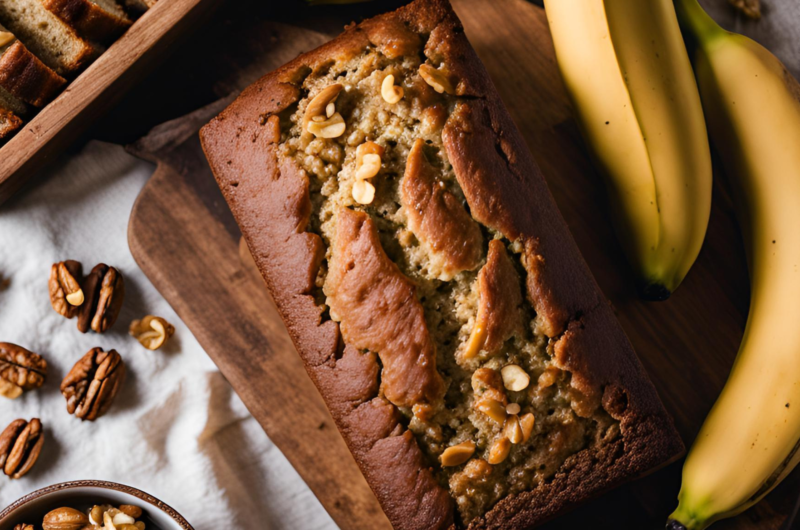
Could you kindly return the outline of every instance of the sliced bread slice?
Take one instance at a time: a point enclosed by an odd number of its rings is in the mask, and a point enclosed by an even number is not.
[[[87,40],[105,43],[109,43],[125,32],[132,22],[122,7],[113,0],[43,0],[44,6],[66,23],[75,29],[80,36]]]
[[[23,122],[19,115],[24,115],[27,111],[25,104],[16,98],[0,86],[0,140],[6,139],[22,126]]]
[[[19,41],[14,38],[13,34],[0,25],[0,85],[13,95],[25,102],[37,107],[42,107],[55,97],[64,85],[66,81],[38,59]]]
[[[12,32],[43,62],[63,77],[76,73],[98,56],[101,50],[78,36],[75,30],[46,8],[42,0],[0,0],[0,22]]]

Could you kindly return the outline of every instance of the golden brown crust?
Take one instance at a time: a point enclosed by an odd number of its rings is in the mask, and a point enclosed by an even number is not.
[[[52,100],[65,85],[66,81],[34,56],[21,42],[17,41],[8,48],[0,58],[0,85],[13,95],[29,104],[38,107],[42,107]]]
[[[635,354],[583,261],[537,167],[446,0],[418,0],[399,10],[348,29],[343,35],[259,80],[201,131],[202,144],[213,171],[276,302],[298,350],[365,476],[394,526],[401,529],[448,528],[454,521],[454,501],[437,480],[412,434],[400,422],[400,412],[379,394],[379,368],[375,354],[359,352],[352,344],[343,345],[337,322],[323,318],[323,310],[314,299],[315,281],[325,250],[320,236],[306,231],[311,207],[308,177],[292,162],[278,156],[279,129],[276,116],[302,97],[296,84],[307,74],[328,62],[356,57],[368,46],[411,46],[410,41],[390,31],[400,23],[415,33],[429,36],[424,51],[433,65],[444,64],[457,81],[456,94],[464,97],[443,128],[446,150],[474,218],[512,241],[526,272],[527,295],[537,313],[539,326],[555,343],[557,363],[573,373],[576,400],[601,401],[605,410],[620,422],[621,436],[595,450],[584,450],[570,457],[553,479],[528,492],[503,499],[483,517],[474,520],[469,527],[519,529],[532,527],[610,488],[680,456],[683,445]]]
[[[348,345],[379,353],[382,363],[382,391],[390,402],[399,407],[410,407],[419,402],[435,404],[441,400],[444,390],[444,383],[436,368],[434,344],[429,334],[422,306],[417,298],[414,285],[385,254],[373,222],[366,213],[343,208],[338,215],[337,236],[330,267],[326,292],[332,316],[339,322],[342,335]]]
[[[479,227],[453,194],[445,189],[442,182],[436,178],[435,170],[427,160],[423,151],[424,140],[417,139],[408,155],[404,177],[401,186],[401,200],[407,215],[409,228],[421,242],[428,247],[433,255],[441,256],[444,262],[442,279],[449,279],[462,271],[475,269],[480,265],[482,258],[483,237]]]
[[[41,0],[44,6],[76,31],[80,36],[88,40],[103,43],[107,43],[117,38],[131,26],[132,22],[127,16],[119,17],[105,10],[88,0]]]
[[[478,275],[479,306],[473,333],[466,345],[465,355],[468,359],[483,351],[490,357],[496,354],[507,340],[522,330],[523,324],[521,307],[523,303],[519,277],[501,241],[495,239],[489,243],[489,249],[486,263]]]

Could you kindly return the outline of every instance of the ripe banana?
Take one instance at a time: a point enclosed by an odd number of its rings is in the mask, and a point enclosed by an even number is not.
[[[723,31],[702,9],[696,0],[675,0],[689,42],[695,44],[694,58],[696,73],[713,143],[721,155],[735,192],[737,214],[745,237],[751,285],[751,303],[744,336],[728,382],[705,422],[685,462],[678,506],[667,528],[701,530],[720,519],[736,515],[759,501],[800,462],[800,263],[800,108],[800,86],[778,59],[759,44],[743,36]]]
[[[615,227],[628,259],[634,267],[642,294],[649,299],[665,299],[680,284],[698,255],[706,232],[710,211],[712,178],[709,146],[699,95],[671,0],[544,0],[560,70],[584,136],[605,178]]]

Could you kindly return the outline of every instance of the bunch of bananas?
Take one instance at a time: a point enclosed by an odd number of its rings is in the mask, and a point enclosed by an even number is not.
[[[584,135],[607,181],[619,236],[650,297],[666,294],[679,284],[697,255],[705,233],[710,207],[711,171],[703,110],[713,144],[720,154],[735,193],[737,215],[745,238],[751,284],[750,310],[744,336],[727,384],[706,420],[685,462],[678,506],[666,526],[673,530],[701,530],[718,520],[738,514],[759,501],[800,462],[800,292],[800,85],[773,54],[750,39],[723,30],[692,0],[624,0],[545,0],[559,65]],[[679,30],[679,19],[691,51],[691,62]]]

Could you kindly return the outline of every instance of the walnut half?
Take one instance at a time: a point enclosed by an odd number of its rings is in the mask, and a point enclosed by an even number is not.
[[[47,362],[40,356],[20,346],[10,343],[0,342],[0,396],[12,399],[19,397],[23,392],[41,387],[44,382],[47,370]]]

